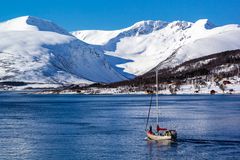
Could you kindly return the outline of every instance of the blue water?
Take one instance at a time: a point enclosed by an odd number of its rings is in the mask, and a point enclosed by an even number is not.
[[[178,141],[173,143],[146,141],[144,131],[150,96],[142,95],[33,95],[10,93],[2,93],[0,96],[0,159],[27,159],[31,160],[38,159],[53,159],[57,160],[66,159],[80,159],[84,160],[91,159],[124,159],[131,160],[135,159],[139,160],[160,159],[240,159],[240,96],[232,95],[199,96],[159,96],[161,112],[160,116],[161,126],[169,128],[176,129],[178,133]],[[150,121],[153,123],[157,120],[151,117]],[[156,116],[153,111],[152,116]]]

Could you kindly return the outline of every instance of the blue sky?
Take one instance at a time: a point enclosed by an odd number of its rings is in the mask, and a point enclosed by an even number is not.
[[[25,15],[31,15],[51,20],[70,31],[81,29],[101,29],[110,30],[123,28],[131,25],[136,22],[143,20],[157,20],[172,21],[176,20],[195,21],[201,18],[206,18],[217,25],[221,25],[231,23],[235,23],[240,24],[240,0],[5,0],[1,1],[0,10],[0,22],[12,18]]]

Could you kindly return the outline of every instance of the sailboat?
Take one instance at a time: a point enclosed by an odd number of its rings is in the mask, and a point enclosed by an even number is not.
[[[159,125],[159,113],[158,96],[158,90],[159,86],[158,81],[158,71],[156,68],[156,109],[157,115],[156,120],[156,129],[155,133],[152,129],[152,126],[150,125],[148,130],[148,124],[151,110],[152,104],[152,95],[151,98],[150,105],[148,113],[147,121],[145,130],[146,132],[147,138],[150,140],[154,140],[158,141],[165,140],[176,140],[177,136],[177,134],[176,130],[170,130],[166,128],[160,128]]]

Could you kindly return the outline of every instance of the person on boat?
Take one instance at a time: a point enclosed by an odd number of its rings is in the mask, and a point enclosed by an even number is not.
[[[152,126],[150,124],[149,129],[148,133],[150,134],[153,134],[152,130]]]
[[[159,126],[159,124],[158,124],[156,129],[158,133],[160,130],[161,130]]]

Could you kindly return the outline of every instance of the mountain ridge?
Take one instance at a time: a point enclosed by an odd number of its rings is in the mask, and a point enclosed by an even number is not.
[[[14,81],[34,83],[36,82],[43,83],[65,84],[80,83],[90,84],[95,82],[100,83],[109,83],[122,81],[143,75],[156,68],[161,69],[168,68],[172,68],[189,60],[229,50],[240,49],[240,44],[239,40],[240,34],[240,27],[237,23],[223,26],[216,26],[207,19],[201,19],[195,22],[177,21],[170,22],[149,20],[137,22],[129,27],[123,29],[112,31],[91,31],[67,32],[65,29],[50,21],[31,16],[23,16],[0,23],[0,81]]]
[[[17,18],[1,23],[0,24],[0,38],[1,42],[0,47],[0,81],[21,81],[47,83],[82,83],[105,82],[110,82],[123,80],[126,79],[113,69],[106,61],[102,51],[76,38],[57,25],[49,21],[34,17],[29,16],[25,16]]]
[[[130,74],[137,76],[144,74],[159,64],[164,64],[161,68],[177,65],[184,62],[184,61],[203,56],[213,53],[230,50],[239,49],[240,45],[239,41],[237,40],[240,35],[240,27],[236,24],[221,26],[217,26],[215,25],[207,19],[201,19],[193,23],[192,22],[180,21],[167,22],[161,21],[142,21],[124,29],[112,31],[107,31],[109,37],[106,35],[102,36],[100,31],[86,31],[72,32],[72,34],[81,39],[81,34],[84,35],[83,41],[100,46],[104,50],[104,54],[112,57],[119,58],[119,61],[112,62],[111,59],[107,59],[112,66],[116,68],[121,68],[121,75]],[[126,59],[127,61],[123,64],[121,59]]]
[[[58,34],[71,35],[66,30],[60,27],[53,22],[48,20],[28,15],[29,16],[23,16],[11,19],[4,22],[0,23],[0,31],[46,31],[60,33]]]

